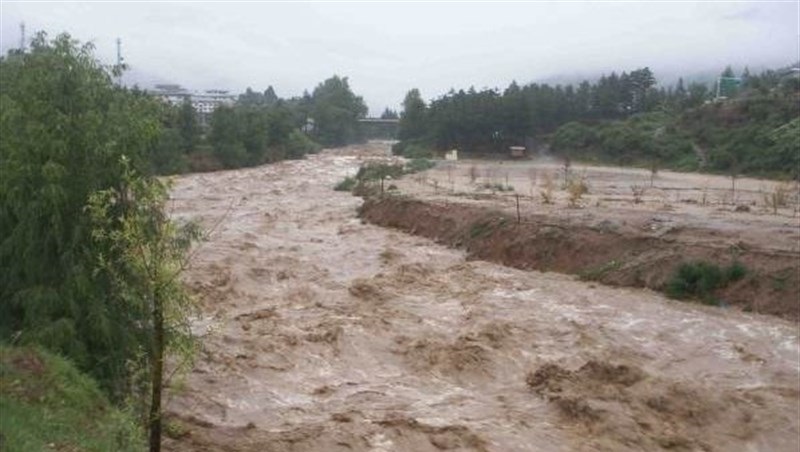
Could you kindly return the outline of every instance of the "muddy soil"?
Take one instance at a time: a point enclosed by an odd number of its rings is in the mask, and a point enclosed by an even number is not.
[[[741,266],[743,274],[706,293],[682,295],[694,301],[774,315],[800,322],[800,252],[789,249],[766,248],[742,239],[739,234],[706,227],[685,228],[677,225],[663,229],[663,223],[671,223],[672,219],[665,217],[656,229],[602,221],[566,222],[547,214],[517,216],[492,207],[490,203],[467,203],[457,200],[443,201],[390,194],[370,197],[359,209],[359,215],[371,223],[394,228],[433,239],[439,243],[465,249],[469,258],[486,260],[522,269],[559,272],[578,275],[582,279],[617,286],[645,287],[668,293],[668,287],[682,264],[702,262],[716,265],[724,271],[734,266]]]
[[[531,160],[493,161],[467,160],[452,162],[439,162],[435,168],[396,182],[400,193],[419,199],[473,205],[501,210],[516,215],[516,201],[519,197],[521,215],[540,215],[560,224],[598,226],[681,236],[696,243],[723,246],[742,241],[760,249],[800,253],[800,185],[796,182],[785,182],[748,178],[737,178],[733,181],[728,177],[703,174],[661,171],[653,175],[647,170],[630,168],[572,165],[567,180],[584,183],[588,191],[572,200],[565,181],[564,168],[551,159],[535,158]]]
[[[175,216],[200,219],[213,233],[199,249],[185,279],[202,303],[202,315],[193,323],[201,347],[193,371],[169,388],[168,451],[420,451],[721,450],[795,451],[800,445],[800,340],[796,324],[781,319],[673,301],[646,290],[607,287],[559,274],[520,270],[482,261],[467,261],[464,253],[415,236],[360,222],[355,213],[362,200],[330,188],[346,175],[354,173],[361,160],[386,153],[385,144],[326,151],[306,159],[250,169],[179,177],[173,193]]]

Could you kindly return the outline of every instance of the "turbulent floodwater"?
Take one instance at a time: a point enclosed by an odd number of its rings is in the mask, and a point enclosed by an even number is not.
[[[210,240],[201,246],[186,279],[202,302],[202,316],[194,324],[203,349],[185,383],[171,392],[167,410],[191,432],[166,444],[171,450],[413,451],[440,450],[650,450],[660,448],[684,450],[797,450],[800,434],[800,342],[796,325],[777,319],[676,302],[649,291],[603,287],[558,274],[520,271],[493,264],[466,260],[463,254],[417,237],[361,223],[355,214],[361,199],[331,189],[343,176],[354,173],[362,159],[385,152],[385,145],[327,151],[306,159],[242,170],[179,177],[173,195],[176,217],[199,218],[212,230]]]

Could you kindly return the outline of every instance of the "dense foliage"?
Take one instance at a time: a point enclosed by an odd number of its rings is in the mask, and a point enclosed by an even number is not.
[[[271,86],[262,93],[248,88],[234,105],[217,107],[210,118],[208,130],[204,130],[197,125],[196,114],[188,103],[178,107],[163,106],[162,123],[165,129],[153,150],[152,167],[160,174],[245,167],[289,159],[297,159],[319,150],[321,145],[336,146],[362,141],[363,135],[358,120],[366,115],[367,109],[362,98],[353,93],[346,78],[333,76],[317,86],[313,93],[289,99],[279,98]]]
[[[354,94],[350,88],[347,77],[341,78],[336,75],[319,84],[314,90],[311,97],[311,109],[310,113],[314,120],[313,136],[323,145],[334,146],[339,146],[361,141],[363,137],[358,120],[365,117],[367,113],[367,108],[362,98]]]
[[[147,418],[151,433],[151,451],[160,445],[160,391],[165,350],[186,345],[189,299],[177,278],[184,265],[188,245],[199,235],[192,225],[179,227],[170,221],[165,210],[167,189],[159,180],[148,175],[166,138],[190,146],[185,135],[164,133],[160,125],[166,111],[159,102],[142,93],[115,86],[111,74],[94,59],[91,45],[81,46],[65,34],[49,42],[45,34],[37,34],[28,53],[14,52],[0,60],[0,221],[0,341],[21,344],[38,344],[67,357],[81,370],[91,375],[114,400],[143,399],[147,393],[151,394]]]
[[[0,335],[6,340],[40,343],[67,356],[114,394],[124,393],[130,371],[129,362],[149,340],[148,310],[128,305],[107,275],[96,271],[99,258],[112,252],[92,238],[93,224],[85,209],[93,193],[111,188],[124,192],[121,186],[125,169],[120,158],[125,155],[134,167],[146,169],[148,152],[160,137],[158,105],[148,97],[115,87],[109,73],[96,62],[90,45],[79,46],[65,34],[50,42],[41,34],[34,39],[29,53],[10,54],[0,61],[0,192],[0,305]]]
[[[712,263],[704,261],[682,263],[674,272],[665,287],[666,292],[670,297],[680,299],[696,298],[708,304],[718,304],[717,300],[713,298],[713,292],[718,289],[743,278],[748,271],[740,262],[735,262],[724,268]]]
[[[290,159],[302,158],[305,154],[318,151],[319,147],[298,129],[293,113],[283,101],[279,100],[272,104],[240,104],[230,107],[217,107],[212,116],[208,140],[212,147],[214,156],[227,168],[235,168]]]
[[[509,146],[520,145],[547,150],[546,142],[556,154],[576,158],[625,164],[653,165],[691,170],[701,168],[718,171],[797,177],[800,160],[797,137],[798,129],[800,82],[796,70],[767,71],[758,75],[742,74],[741,83],[724,90],[728,97],[713,100],[715,93],[705,84],[691,83],[686,87],[682,79],[673,87],[658,87],[653,73],[647,67],[630,72],[605,76],[593,83],[586,81],[578,85],[552,86],[545,84],[511,85],[502,92],[492,89],[451,91],[426,105],[418,90],[412,89],[405,97],[400,122],[399,142],[393,150],[405,156],[409,149],[423,148],[445,150],[455,148],[467,153],[489,153],[506,155]]]
[[[159,300],[164,300],[165,340],[167,346],[180,336],[180,306],[186,304],[180,287],[164,275],[174,275],[193,231],[173,228],[162,214],[167,189],[151,175],[186,171],[199,156],[231,168],[300,157],[320,148],[299,129],[315,114],[314,134],[326,143],[341,144],[358,138],[357,119],[367,112],[362,100],[351,92],[346,78],[333,77],[318,86],[313,95],[287,100],[279,99],[270,86],[263,94],[248,90],[233,107],[216,109],[208,129],[201,128],[196,112],[188,102],[175,107],[158,101],[140,90],[116,87],[113,76],[122,68],[105,68],[96,60],[91,44],[81,45],[64,34],[50,41],[44,33],[37,35],[27,52],[12,51],[0,61],[0,214],[0,340],[21,343],[37,343],[68,357],[81,369],[91,374],[113,397],[125,397],[135,389],[134,374],[153,365],[153,336],[160,320],[152,317]]]

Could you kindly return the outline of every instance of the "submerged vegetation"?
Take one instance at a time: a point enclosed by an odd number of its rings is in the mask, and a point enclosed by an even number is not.
[[[368,188],[377,183],[380,193],[384,192],[385,181],[399,178],[407,174],[412,174],[430,169],[436,166],[435,162],[424,158],[416,158],[405,163],[381,161],[368,162],[361,165],[355,176],[348,176],[333,187],[335,191],[359,191],[363,194],[368,194],[373,191]],[[389,189],[394,190],[398,188],[394,185],[390,185]]]

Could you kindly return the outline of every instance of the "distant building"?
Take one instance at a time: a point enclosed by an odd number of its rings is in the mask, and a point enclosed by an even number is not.
[[[228,92],[230,91],[213,89],[201,92],[197,91],[190,91],[176,84],[161,84],[155,86],[151,93],[154,96],[172,105],[181,105],[184,101],[189,100],[197,113],[199,122],[203,127],[207,126],[211,115],[218,106],[222,105],[231,106],[236,102],[237,96]]]

